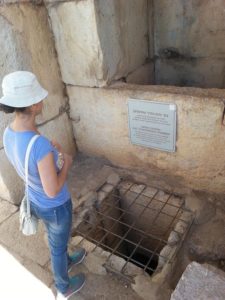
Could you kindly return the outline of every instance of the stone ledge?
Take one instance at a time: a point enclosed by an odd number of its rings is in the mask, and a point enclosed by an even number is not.
[[[218,269],[208,264],[201,265],[196,262],[192,262],[192,263],[188,265],[186,269],[176,287],[176,288],[172,294],[171,300],[179,300],[181,299],[186,300],[207,299],[211,299],[224,300],[225,290],[225,273]]]

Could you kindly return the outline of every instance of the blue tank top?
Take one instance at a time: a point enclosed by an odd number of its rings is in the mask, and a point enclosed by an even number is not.
[[[52,152],[54,157],[55,164],[57,172],[59,172],[57,165],[58,155],[58,151],[54,148],[49,140],[45,136],[40,135],[34,143],[31,150],[30,154],[28,167],[29,179],[29,188],[28,186],[29,200],[31,201],[40,207],[49,208],[56,207],[65,203],[71,197],[66,182],[57,195],[53,198],[48,197],[44,191],[39,174],[37,165],[48,153]],[[7,127],[4,132],[3,139],[4,148],[7,156],[10,162],[14,167],[21,178],[25,181],[24,164],[25,166],[25,156],[28,145],[31,139],[36,133],[33,131],[15,132],[9,127]]]

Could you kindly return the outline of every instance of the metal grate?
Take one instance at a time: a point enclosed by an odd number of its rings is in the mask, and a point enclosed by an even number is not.
[[[95,244],[96,248],[100,247],[110,252],[107,262],[113,254],[126,259],[120,273],[123,273],[128,263],[132,263],[143,269],[150,274],[154,272],[157,266],[157,262],[161,258],[168,262],[168,257],[164,257],[160,252],[168,243],[168,238],[170,233],[174,228],[178,221],[186,222],[186,232],[191,224],[182,219],[183,205],[183,201],[182,197],[153,188],[145,185],[122,181],[109,195],[102,203],[96,205],[91,217],[86,217],[78,227],[76,233]],[[184,238],[185,233],[177,232],[181,244]]]

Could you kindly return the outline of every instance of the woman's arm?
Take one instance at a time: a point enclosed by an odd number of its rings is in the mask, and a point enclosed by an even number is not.
[[[58,174],[57,173],[54,161],[53,152],[49,152],[41,161],[38,162],[38,168],[43,188],[48,197],[53,198],[56,196],[63,186],[66,180],[69,169],[72,163],[72,157],[64,152],[64,163],[62,168]]]

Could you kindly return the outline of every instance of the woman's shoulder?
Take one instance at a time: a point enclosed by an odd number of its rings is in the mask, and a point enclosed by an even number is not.
[[[46,137],[42,135],[40,135],[35,142],[33,151],[34,155],[36,161],[39,161],[46,155],[50,152],[53,152],[53,147],[50,140]]]
[[[52,145],[50,140],[45,136],[43,135],[39,135],[39,136],[36,141],[35,144],[36,147],[41,147],[41,148],[45,147],[50,148],[52,149]]]

